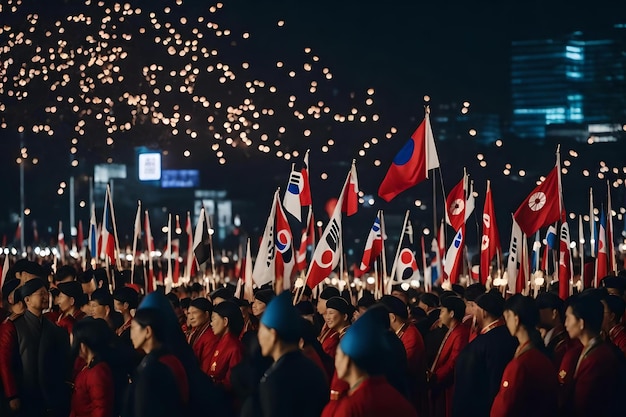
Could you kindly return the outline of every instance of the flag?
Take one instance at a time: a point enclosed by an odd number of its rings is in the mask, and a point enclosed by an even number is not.
[[[59,257],[62,263],[63,262],[65,261],[65,253],[66,247],[64,239],[64,235],[62,227],[62,223],[63,222],[59,221],[58,232],[58,237],[57,242],[59,249]]]
[[[146,209],[145,213],[144,224],[148,264],[147,278],[145,280],[145,289],[147,294],[152,292],[155,290],[154,283],[154,268],[152,255],[155,249],[154,244],[152,237],[149,217],[149,213]]]
[[[352,174],[352,168],[351,168],[330,220],[326,226],[315,249],[306,277],[306,285],[313,289],[323,281],[337,266],[341,260],[342,252],[342,243],[341,239],[342,233],[342,214],[343,202],[347,192]]]
[[[557,164],[542,183],[536,187],[522,203],[517,210],[514,215],[515,220],[524,234],[528,235],[532,235],[539,229],[549,224],[557,222],[561,217],[560,176],[559,166]]]
[[[260,244],[252,274],[253,280],[258,287],[274,281],[275,275],[276,250],[275,233],[275,222],[278,198],[278,189],[274,195],[270,211]]]
[[[597,238],[597,228],[595,222],[595,218],[593,196],[593,188],[590,188],[589,201],[589,215],[590,237],[590,251],[591,257],[597,257],[597,248],[596,244],[598,239]]]
[[[523,268],[522,270],[523,254],[523,232],[513,216],[512,228],[507,266],[508,286],[510,292],[517,292],[519,287],[518,281],[522,280]]]
[[[169,244],[164,251],[163,256],[168,262],[168,278],[170,278],[172,283],[176,285],[179,283],[180,273],[180,264],[179,260],[180,250],[180,239],[171,239],[171,235],[168,237],[171,241],[171,247]]]
[[[135,218],[134,222],[133,233],[132,260],[131,267],[131,283],[134,284],[135,263],[137,247],[137,244],[141,236],[141,203],[142,202],[138,201],[138,207]]]
[[[607,180],[607,215],[606,234],[607,252],[609,264],[608,263],[609,270],[608,270],[611,275],[617,275],[617,262],[616,257],[614,252],[613,225],[613,217],[611,203],[611,191],[610,184]]]
[[[484,284],[489,276],[490,272],[489,268],[494,256],[501,253],[501,247],[497,225],[492,194],[490,187],[490,181],[487,181],[487,188],[485,200],[485,204],[483,214],[483,230],[481,242],[480,278],[480,282]]]
[[[91,211],[89,231],[88,244],[91,259],[97,259],[99,251],[98,250],[97,228],[95,210],[95,208],[92,204]]]
[[[438,279],[442,278],[443,274],[442,265],[442,259],[440,247],[437,238],[433,238],[431,245],[431,264],[430,268],[431,274],[431,280],[432,284],[436,283]]]
[[[473,191],[470,189],[466,197],[466,190],[468,190],[468,178],[466,174],[464,174],[463,178],[450,192],[446,199],[446,222],[453,227],[454,230],[458,230],[470,216],[474,209],[475,203],[475,199],[473,195]]]
[[[360,277],[369,270],[374,262],[380,255],[383,249],[383,239],[381,225],[381,211],[379,211],[369,232],[360,266],[355,271],[355,276]]]
[[[300,193],[303,185],[303,180],[301,171],[297,171],[294,164],[291,171],[288,184],[284,195],[283,202],[284,210],[301,222],[302,212]]]
[[[300,191],[300,202],[301,206],[312,206],[312,201],[309,177],[310,179],[309,170],[309,151],[307,148],[303,161],[303,166],[301,170],[301,175],[302,179]]]
[[[351,170],[343,190],[343,199],[341,203],[342,213],[346,213],[347,216],[351,216],[357,213],[358,209],[359,197],[359,191],[356,167],[354,161],[352,162]]]
[[[187,212],[187,217],[185,231],[187,235],[187,255],[185,271],[185,278],[188,283],[193,275],[194,277],[195,271],[194,253],[193,246],[193,233],[190,212]]]
[[[453,284],[458,283],[459,276],[463,268],[463,249],[465,237],[465,225],[463,224],[457,231],[452,243],[447,252],[444,261],[444,271],[448,278],[448,281]]]
[[[307,266],[307,251],[309,247],[313,247],[314,243],[315,234],[313,213],[310,209],[307,218],[307,224],[301,236],[300,246],[297,253],[296,262],[297,268],[300,272],[306,270]]]
[[[116,262],[115,251],[115,246],[114,233],[111,209],[112,205],[110,201],[110,195],[108,185],[105,195],[105,201],[103,213],[102,227],[100,237],[100,241],[99,245],[101,251],[99,256],[106,259],[107,256],[110,262],[113,266]]]
[[[533,242],[533,246],[531,264],[531,269],[533,273],[537,272],[540,268],[540,251],[542,247],[542,245],[540,239],[540,234],[538,230],[535,235],[535,241]]]
[[[402,192],[416,185],[427,178],[429,170],[439,167],[439,161],[436,150],[428,113],[427,112],[423,122],[417,128],[409,140],[396,155],[378,190],[378,195],[386,201],[390,201]]]
[[[579,215],[579,222],[578,226],[579,230],[578,232],[579,242],[579,253],[581,269],[580,270],[580,280],[582,284],[582,288],[586,287],[585,286],[585,281],[586,277],[585,272],[585,264],[584,243],[585,243],[583,227],[583,219],[582,215]]]
[[[605,215],[604,210],[601,210],[600,216],[597,249],[596,279],[595,286],[597,289],[599,281],[603,278],[608,275],[608,270],[609,264],[607,244],[606,237],[606,219]]]
[[[253,291],[252,278],[252,257],[250,249],[250,240],[248,237],[247,241],[246,252],[245,257],[242,262],[243,264],[242,273],[238,280],[237,288],[235,294],[237,298],[242,298],[252,303],[254,299]]]
[[[548,227],[546,234],[546,239],[547,245],[549,249],[556,250],[557,248],[557,235],[556,226],[552,225]]]
[[[279,201],[275,201],[276,211],[276,222],[275,245],[276,249],[275,266],[275,277],[277,281],[276,289],[280,292],[280,290],[289,290],[291,286],[291,277],[295,261],[295,257],[293,245],[293,237],[287,217]],[[282,281],[282,286],[278,284]]]
[[[419,271],[413,247],[414,243],[414,237],[413,228],[410,220],[407,219],[406,226],[404,229],[399,242],[399,249],[397,258],[394,260],[395,270],[395,276],[391,277],[396,281],[403,281],[413,279],[419,274]]]
[[[196,226],[193,244],[193,251],[199,267],[210,259],[212,248],[211,236],[209,230],[207,217],[205,208],[203,206]]]
[[[566,221],[561,225],[560,236],[560,245],[559,268],[558,276],[559,284],[559,297],[564,300],[570,295],[570,282],[572,278],[572,266],[570,248],[570,239],[569,228]]]

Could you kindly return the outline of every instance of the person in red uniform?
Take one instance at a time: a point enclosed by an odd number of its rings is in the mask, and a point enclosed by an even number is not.
[[[544,340],[545,345],[554,365],[555,369],[558,369],[567,350],[571,348],[579,345],[579,341],[570,339],[564,326],[565,312],[565,302],[553,293],[548,292],[539,294],[536,298],[536,303],[540,313],[539,327],[545,331]]]
[[[218,340],[212,353],[208,373],[216,385],[224,387],[227,391],[231,389],[231,385],[230,376],[232,368],[238,364],[242,359],[243,353],[243,346],[239,340],[239,336],[243,327],[243,318],[239,307],[231,301],[224,301],[213,308],[211,323],[211,327]]]
[[[191,333],[188,335],[187,339],[200,365],[200,369],[208,375],[210,370],[212,357],[218,339],[211,328],[211,316],[213,307],[210,301],[204,297],[200,297],[190,301],[188,312],[188,321],[191,327]]]
[[[87,315],[80,309],[86,301],[86,297],[83,292],[81,284],[76,281],[70,281],[68,282],[62,282],[57,284],[57,288],[59,293],[54,302],[59,306],[60,314],[56,322],[58,326],[63,328],[70,334],[71,334],[74,323]]]
[[[439,318],[442,325],[448,328],[430,370],[426,373],[430,390],[431,416],[436,417],[450,417],[452,413],[452,406],[454,387],[454,371],[457,359],[461,351],[468,343],[469,329],[461,323],[464,316],[466,307],[464,301],[456,296],[449,296],[441,299],[441,310]]]
[[[320,294],[316,304],[316,314],[314,314],[314,324],[319,332],[318,339],[323,346],[327,339],[331,337],[336,332],[331,329],[329,329],[325,321],[326,307],[327,302],[330,298],[341,295],[336,287],[326,287]],[[326,353],[334,357],[334,352],[328,352],[331,350],[324,348]]]
[[[621,324],[620,319],[624,314],[625,308],[625,302],[621,297],[614,295],[608,295],[602,299],[604,310],[604,315],[602,325],[602,329],[608,340],[612,343],[626,356],[626,331],[623,325]]]
[[[519,345],[512,360],[505,369],[499,391],[494,400],[490,413],[490,417],[522,417],[526,416],[541,417],[552,417],[557,415],[558,403],[558,384],[553,366],[550,359],[545,353],[543,341],[536,327],[539,322],[539,313],[535,301],[531,298],[515,293],[504,305],[504,316],[509,333],[518,339]]]
[[[335,366],[339,377],[349,385],[349,390],[347,395],[335,401],[330,401],[323,410],[322,417],[378,417],[383,416],[406,417],[417,417],[417,413],[412,404],[387,382],[384,376],[386,361],[380,359],[389,352],[385,335],[386,330],[373,311],[367,311],[347,330],[338,347],[335,359]]]
[[[104,320],[88,318],[76,323],[73,327],[73,337],[72,348],[84,361],[85,365],[78,374],[74,382],[74,387],[71,400],[71,410],[70,417],[113,417],[115,413],[114,406],[116,401],[113,372],[105,359],[111,340],[112,332]]]
[[[114,307],[115,311],[121,314],[123,318],[123,324],[116,329],[115,333],[125,342],[130,345],[132,344],[130,337],[130,328],[132,321],[132,311],[137,309],[139,301],[139,293],[134,289],[128,286],[123,286],[116,289],[113,293]]]
[[[567,350],[558,373],[558,377],[561,384],[560,403],[563,415],[575,417],[603,417],[623,415],[621,378],[623,367],[615,348],[610,343],[603,341],[600,335],[604,312],[599,290],[592,290],[578,296],[571,301],[566,311],[565,327],[571,339],[580,339],[581,346],[575,349]]]
[[[408,367],[407,372],[407,378],[410,384],[410,396],[414,406],[422,414],[426,412],[427,408],[426,383],[426,362],[424,341],[421,335],[415,326],[410,323],[407,306],[402,299],[395,296],[383,296],[380,301],[389,311],[390,328],[402,342],[405,349]]]
[[[336,297],[332,297],[326,301],[326,308],[324,316],[326,326],[330,331],[323,340],[320,341],[325,352],[330,356],[334,358],[339,341],[342,338],[350,324],[350,319],[352,315],[351,307],[344,298],[338,296]]]

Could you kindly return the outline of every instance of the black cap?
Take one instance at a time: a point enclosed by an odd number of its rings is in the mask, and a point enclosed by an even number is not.
[[[225,300],[228,300],[233,297],[233,293],[230,289],[229,287],[221,287],[210,293],[211,299],[215,300],[217,298],[221,298]],[[192,291],[197,292],[195,289]]]
[[[406,304],[401,300],[397,297],[389,295],[386,295],[381,298],[380,303],[386,307],[389,312],[403,319],[408,319],[408,312]]]
[[[346,314],[350,315],[352,311],[350,304],[342,297],[337,296],[329,299],[326,304],[327,309],[333,309],[338,311],[342,314]]]
[[[626,281],[623,277],[611,276],[605,276],[601,281],[602,286],[606,288],[611,288],[616,289],[622,293],[625,291],[626,287]]]
[[[420,296],[420,301],[427,306],[431,308],[439,307],[440,303],[439,297],[436,294],[430,293],[425,293]]]
[[[61,281],[69,277],[73,280],[75,280],[77,276],[77,272],[76,269],[71,266],[67,265],[62,265],[57,271],[54,277],[55,282]]]
[[[91,295],[90,301],[97,302],[99,305],[113,307],[113,297],[106,288],[97,288]]]
[[[118,288],[113,292],[113,299],[118,301],[122,303],[128,303],[130,309],[135,309],[138,307],[139,299],[139,294],[132,288],[125,286]]]
[[[320,293],[319,298],[322,299],[328,300],[333,297],[337,297],[341,295],[340,294],[339,290],[335,287],[327,287]]]
[[[80,283],[76,281],[68,281],[70,282],[65,282],[57,284],[58,290],[69,297],[74,298],[75,303],[80,303],[84,295],[82,287]]]
[[[90,282],[94,277],[94,270],[90,268],[86,270],[83,273],[78,275],[77,280],[78,282],[83,283],[85,284]]]
[[[9,298],[7,297],[18,288],[21,283],[22,282],[18,279],[12,279],[5,281],[5,282],[1,289],[2,295],[5,300]]]
[[[465,289],[464,298],[468,301],[475,301],[478,297],[486,292],[486,288],[484,284],[480,283],[475,283],[470,285]]]
[[[444,307],[450,311],[454,312],[454,318],[459,321],[463,321],[462,320],[465,314],[465,307],[466,309],[465,303],[460,297],[456,296],[449,296],[441,299],[441,306]]]
[[[309,301],[301,301],[295,305],[296,309],[299,311],[300,315],[310,315],[314,314],[314,309],[313,304]]]
[[[361,307],[368,308],[375,304],[376,302],[374,296],[369,292],[364,292],[363,296],[357,301],[357,307]]]
[[[224,318],[228,318],[229,323],[228,326],[230,332],[238,337],[243,328],[244,324],[242,313],[238,305],[231,301],[225,301],[214,307],[213,312]]]
[[[191,304],[191,299],[190,297],[187,297],[180,299],[179,302],[181,308],[186,310],[187,309],[188,309]]]
[[[476,305],[494,317],[498,318],[503,314],[504,308],[504,300],[501,295],[493,293],[486,293],[479,296],[476,300]]]
[[[264,303],[267,304],[274,298],[275,294],[273,290],[269,289],[266,289],[258,291],[253,295],[255,299]]]
[[[190,301],[189,306],[189,307],[193,307],[205,312],[209,312],[209,313],[213,311],[213,307],[212,303],[208,299],[203,297],[199,297]]]
[[[30,280],[23,284],[20,288],[20,292],[23,299],[31,295],[40,289],[45,287],[44,281],[40,278],[35,278]]]
[[[240,298],[234,298],[230,300],[234,302],[240,307],[249,307],[250,305],[250,304],[246,299]]]
[[[44,278],[47,276],[43,268],[38,264],[34,262],[30,261],[26,259],[20,259],[13,265],[13,271],[16,273],[26,272],[40,278]]]

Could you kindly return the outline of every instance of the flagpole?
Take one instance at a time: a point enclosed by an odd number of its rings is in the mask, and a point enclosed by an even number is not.
[[[135,220],[134,228],[133,247],[132,252],[131,275],[131,283],[134,284],[135,265],[136,255],[137,242],[139,234],[137,228],[139,222],[139,228],[141,222],[140,218],[141,214],[141,202],[142,201],[138,200],[138,208]]]
[[[172,224],[171,219],[171,213],[169,213],[168,216],[168,225],[167,240],[167,244],[169,252],[167,258],[167,279],[169,279],[169,284],[171,285],[173,281],[171,260],[173,252],[171,234],[171,228]],[[166,287],[167,289],[167,284]]]
[[[385,281],[386,283],[387,277],[386,251],[385,248],[386,232],[383,214],[383,210],[379,210],[380,222],[381,222],[382,242],[381,260],[382,274],[382,282],[383,284],[382,289],[382,293],[384,296]],[[391,277],[389,277],[389,285],[391,288]],[[391,293],[391,291],[388,292]]]
[[[212,234],[210,233],[212,229],[211,221],[211,217],[209,215],[206,220],[209,233],[210,247],[211,248],[210,253],[210,257],[212,272],[212,280],[213,286],[216,286],[216,271],[214,253],[214,249],[212,239]],[[206,215],[206,210],[205,212],[205,217]]]
[[[595,240],[595,216],[594,212],[593,193],[593,189],[594,188],[590,187],[589,192],[589,216],[590,238],[590,256],[595,258],[596,254],[596,246],[597,242]]]
[[[610,270],[608,271],[612,274],[617,275],[617,261],[615,256],[613,232],[613,221],[610,183],[607,179],[607,229],[606,234],[607,248],[609,259]]]
[[[579,241],[579,255],[581,267],[580,275],[581,287],[581,291],[585,286],[585,280],[584,282],[585,274],[584,270],[585,268],[584,257],[585,259],[584,250],[584,240],[583,223],[583,219],[582,215],[579,215],[579,231],[578,235]]]

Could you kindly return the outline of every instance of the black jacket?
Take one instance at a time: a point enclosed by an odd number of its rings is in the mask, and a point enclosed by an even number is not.
[[[455,379],[452,416],[457,417],[488,417],[494,399],[499,390],[504,370],[513,357],[518,344],[517,339],[511,336],[506,326],[502,325],[491,330],[484,334],[478,336],[462,350],[457,360],[455,368]]]

